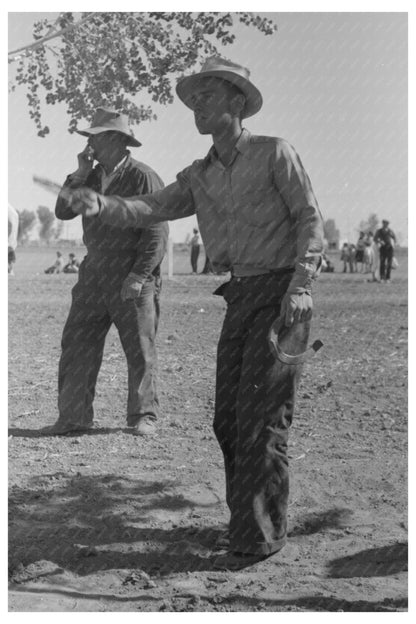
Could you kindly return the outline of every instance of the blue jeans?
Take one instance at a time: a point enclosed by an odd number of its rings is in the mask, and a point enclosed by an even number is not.
[[[222,293],[228,305],[218,346],[214,430],[224,456],[227,503],[230,509],[230,547],[232,551],[257,554],[268,554],[278,551],[286,542],[289,483],[287,450],[289,429],[293,418],[296,392],[302,366],[285,365],[277,361],[271,352],[267,340],[269,329],[280,313],[281,300],[287,289],[292,275],[288,273],[244,278],[234,278],[226,285]],[[309,336],[310,322],[296,324],[278,335],[283,351],[294,355],[305,351]]]
[[[97,378],[101,366],[106,336],[112,324],[116,325],[127,362],[128,379],[127,424],[133,426],[145,415],[156,420],[159,413],[159,404],[156,385],[157,377],[157,358],[155,341],[159,315],[159,299],[160,283],[155,279],[144,283],[139,299],[122,302],[120,296],[121,284],[129,269],[129,263],[119,271],[95,271],[90,260],[81,264],[78,283],[73,287],[71,308],[62,335],[62,351],[59,365],[58,390],[59,421],[67,425],[90,425],[94,419],[93,403]]]

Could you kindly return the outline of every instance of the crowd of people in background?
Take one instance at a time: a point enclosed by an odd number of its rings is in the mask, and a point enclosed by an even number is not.
[[[341,250],[341,256],[340,258],[343,263],[343,272],[371,274],[370,282],[390,282],[392,269],[397,268],[398,264],[394,254],[394,250],[396,242],[396,236],[389,226],[389,221],[383,219],[381,228],[377,229],[375,233],[370,231],[366,232],[360,232],[359,237],[356,244],[344,243]]]
[[[394,249],[396,242],[396,236],[389,226],[389,221],[383,219],[382,227],[374,231],[360,231],[356,244],[345,242],[342,247],[340,259],[342,263],[342,273],[353,273],[370,274],[368,282],[390,282],[392,269],[398,268],[398,262],[394,255]],[[198,273],[198,261],[201,247],[199,231],[195,227],[189,243],[190,249],[190,258],[193,275]],[[335,273],[335,266],[328,254],[324,252],[322,256],[321,272]],[[210,274],[215,273],[207,255],[204,267],[200,274]]]

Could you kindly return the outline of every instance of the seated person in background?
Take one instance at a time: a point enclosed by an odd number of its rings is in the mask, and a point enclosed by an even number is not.
[[[61,273],[64,267],[64,262],[61,251],[56,251],[57,258],[54,264],[46,269],[44,272],[47,274],[51,274],[56,273],[56,274]]]
[[[75,254],[70,252],[69,256],[69,260],[68,262],[63,269],[64,274],[65,273],[78,273],[79,269],[79,262],[76,258]]]
[[[324,252],[322,256],[322,260],[321,271],[324,272],[334,272],[334,265],[325,253]]]

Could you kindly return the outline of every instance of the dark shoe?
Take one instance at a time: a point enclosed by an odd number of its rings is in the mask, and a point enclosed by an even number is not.
[[[69,433],[85,433],[93,428],[93,424],[87,425],[65,424],[57,422],[50,426],[43,427],[40,431],[41,435],[52,436],[65,435]]]
[[[157,429],[155,420],[148,416],[143,416],[133,428],[133,435],[146,436],[152,436],[156,435]]]
[[[230,538],[229,531],[227,530],[221,533],[216,540],[215,543],[214,549],[217,550],[224,550],[224,549],[228,550],[230,546]]]
[[[258,563],[270,557],[273,553],[267,555],[261,554],[244,553],[229,551],[228,552],[217,557],[214,561],[213,565],[216,569],[232,571],[237,571]]]

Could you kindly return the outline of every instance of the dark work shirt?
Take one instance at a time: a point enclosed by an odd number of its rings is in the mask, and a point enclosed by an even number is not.
[[[83,231],[83,240],[90,256],[98,255],[104,271],[106,266],[105,259],[112,263],[119,257],[129,255],[134,258],[130,271],[136,275],[139,281],[145,282],[152,274],[156,275],[160,273],[160,266],[166,251],[169,230],[167,222],[156,223],[147,228],[133,227],[126,229],[121,229],[101,222],[97,219],[82,217]],[[101,183],[103,172],[101,165],[97,164],[87,177],[85,181],[81,181],[73,176],[68,176],[63,186],[74,188],[84,186],[89,187],[99,193],[128,197],[132,195],[152,193],[164,187],[162,180],[150,167],[133,159],[129,153],[127,157],[115,171],[107,179],[107,185],[103,192]],[[58,196],[55,213],[58,218],[64,220],[70,220],[77,216],[63,196]]]
[[[394,247],[394,243],[396,242],[396,238],[394,232],[389,228],[381,228],[376,231],[374,241],[380,243],[387,248]]]

